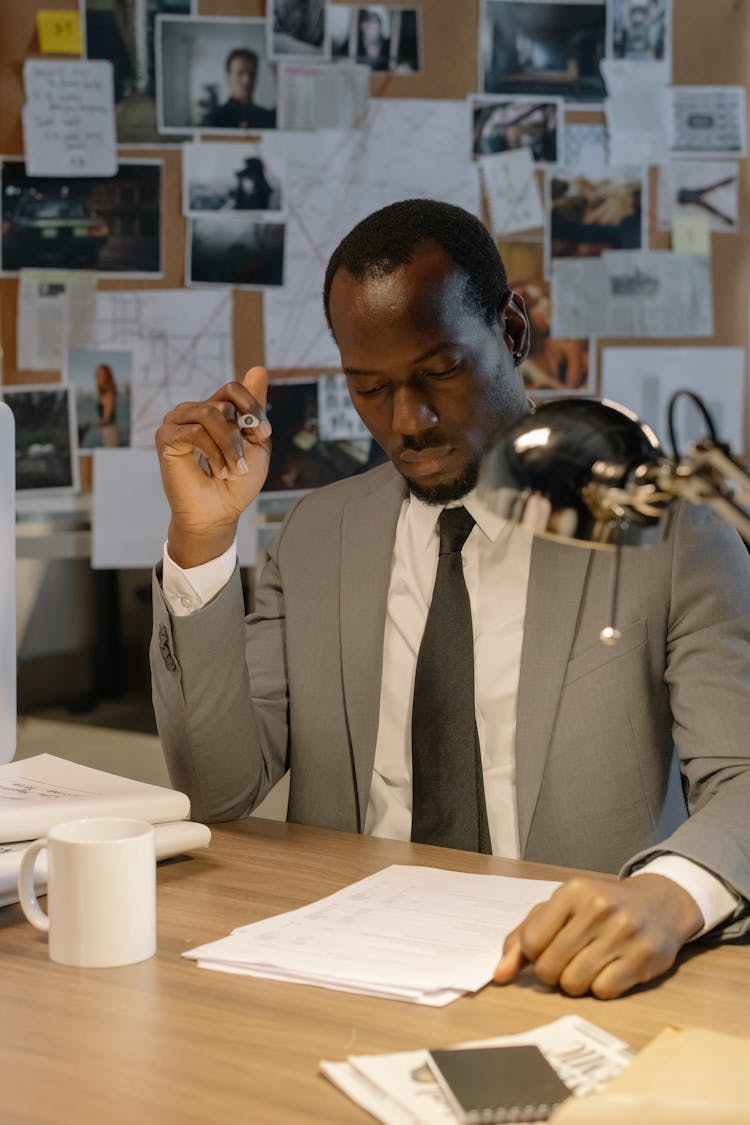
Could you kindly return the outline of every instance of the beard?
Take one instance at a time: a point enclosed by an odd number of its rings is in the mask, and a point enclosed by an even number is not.
[[[437,506],[443,506],[451,502],[460,500],[475,488],[478,481],[481,462],[479,458],[468,463],[460,473],[452,479],[436,485],[426,486],[405,477],[411,494],[424,503]]]

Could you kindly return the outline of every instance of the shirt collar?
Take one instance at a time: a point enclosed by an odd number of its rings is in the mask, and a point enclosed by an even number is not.
[[[419,542],[426,548],[437,534],[438,519],[444,507],[464,506],[474,519],[476,524],[487,539],[493,542],[508,525],[508,521],[493,510],[477,496],[477,491],[475,488],[460,500],[446,505],[434,505],[423,502],[410,493],[407,500],[408,508],[408,518],[415,530]]]

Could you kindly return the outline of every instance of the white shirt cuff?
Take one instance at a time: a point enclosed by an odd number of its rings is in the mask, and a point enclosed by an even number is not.
[[[698,864],[684,857],[673,854],[665,854],[656,857],[632,873],[632,877],[647,873],[665,876],[684,889],[696,902],[703,916],[704,926],[691,940],[702,936],[732,914],[740,901],[739,897],[731,891],[713,874]]]
[[[237,557],[236,541],[220,556],[204,564],[184,570],[169,557],[167,543],[164,544],[163,555],[162,589],[172,615],[176,617],[186,617],[198,611],[222,590],[229,580],[235,569]]]

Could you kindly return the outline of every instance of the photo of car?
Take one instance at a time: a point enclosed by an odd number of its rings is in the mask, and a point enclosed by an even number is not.
[[[162,161],[154,159],[134,160],[120,159],[115,175],[104,177],[54,177],[28,175],[22,158],[9,157],[0,159],[0,270],[6,274],[29,268],[53,268],[94,271],[101,276],[161,277],[162,234],[161,223]]]
[[[11,216],[2,218],[2,257],[4,270],[13,270],[24,266],[39,267],[48,266],[96,268],[100,252],[109,238],[109,228],[103,220],[85,206],[81,201],[63,196],[46,196],[34,191],[23,194]]]

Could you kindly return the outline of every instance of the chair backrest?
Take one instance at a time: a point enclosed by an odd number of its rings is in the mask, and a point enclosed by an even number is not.
[[[15,578],[15,431],[13,414],[7,404],[0,402],[0,764],[10,761],[15,755],[17,706],[16,699],[16,623]]]

